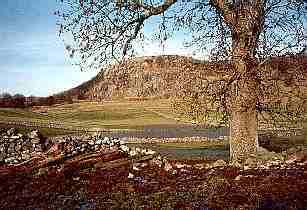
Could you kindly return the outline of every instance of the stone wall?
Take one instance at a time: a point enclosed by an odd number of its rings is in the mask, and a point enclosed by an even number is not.
[[[11,128],[5,132],[0,132],[0,163],[11,164],[16,164],[28,160],[36,154],[46,149],[46,139],[37,131],[33,131],[27,135],[23,135],[19,133],[17,133],[15,129]]]
[[[95,153],[104,154],[115,152],[122,154],[124,156],[135,156],[152,155],[156,153],[149,149],[132,148],[132,149],[124,145],[126,142],[118,138],[107,135],[101,132],[97,132],[92,134],[72,135],[60,136],[52,138],[45,138],[37,129],[27,134],[21,134],[14,128],[6,130],[0,130],[0,167],[3,165],[13,165],[17,166],[24,163],[27,163],[35,158],[48,160],[48,157],[51,161],[56,156],[60,156],[64,161],[79,156],[86,155],[90,155]]]

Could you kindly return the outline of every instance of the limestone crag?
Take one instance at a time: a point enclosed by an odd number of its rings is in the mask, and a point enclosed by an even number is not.
[[[103,70],[95,77],[91,80],[84,83],[77,87],[64,92],[62,94],[86,99],[99,101],[108,99],[112,99],[122,97],[157,97],[168,98],[174,95],[175,89],[181,84],[178,80],[179,76],[184,72],[199,72],[203,75],[214,78],[218,76],[224,76],[221,73],[221,65],[215,65],[202,61],[196,60],[191,57],[187,57],[174,55],[167,55],[163,56],[153,56],[132,58],[122,63],[111,66]]]
[[[174,87],[179,74],[184,66],[192,65],[192,61],[188,58],[176,56],[165,56],[163,57],[144,57],[130,60],[123,64],[116,65],[101,74],[101,78],[95,82],[90,90],[86,93],[88,98],[92,100],[98,100],[122,97],[169,97],[173,92]]]
[[[103,69],[92,79],[76,87],[58,94],[55,96],[69,96],[73,98],[92,100],[99,101],[126,97],[131,98],[158,97],[167,98],[175,96],[185,82],[197,87],[197,83],[206,80],[229,80],[233,75],[232,66],[226,61],[213,62],[197,60],[189,57],[174,55],[164,55],[160,56],[134,57],[119,64],[112,65]],[[272,78],[279,78],[286,81],[287,85],[281,85],[291,90],[290,86],[297,85],[302,88],[307,86],[306,80],[299,80],[295,77],[301,70],[306,77],[306,70],[307,60],[305,55],[300,57],[280,57],[272,58],[268,64],[262,69],[260,77],[264,82],[269,84]],[[271,94],[267,94],[268,98],[263,101],[276,100],[280,99],[280,95],[275,99]],[[293,69],[293,66],[298,66],[300,69]]]

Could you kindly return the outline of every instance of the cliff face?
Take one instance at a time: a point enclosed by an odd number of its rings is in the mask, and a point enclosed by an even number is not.
[[[94,100],[96,101],[127,97],[158,97],[167,98],[174,95],[174,93],[183,83],[187,83],[191,79],[191,85],[195,84],[195,81],[205,79],[212,79],[229,77],[232,73],[231,69],[226,63],[210,63],[192,59],[191,57],[175,56],[155,56],[134,58],[123,63],[111,66],[102,71],[94,78],[76,87],[62,93],[64,95],[69,95],[74,98],[83,99]],[[272,60],[270,65],[268,65],[269,69],[276,69],[280,80],[284,71],[284,67],[287,69],[292,69],[288,66],[296,66],[284,59],[277,58]],[[302,68],[306,68],[306,58],[304,55],[303,58],[300,62]],[[264,68],[261,77],[266,76],[265,71]],[[297,63],[297,58],[293,60]],[[272,73],[274,71],[270,70],[268,71]],[[285,65],[287,63],[290,65]]]
[[[88,98],[94,100],[108,99],[122,97],[169,97],[176,84],[176,79],[183,68],[186,68],[192,65],[192,59],[183,57],[173,56],[161,56],[157,57],[143,57],[130,60],[125,63],[118,65],[116,65],[101,74],[102,77],[94,83],[91,89],[86,93]]]
[[[140,57],[129,60],[124,63],[115,65],[108,68],[104,71],[102,71],[93,79],[84,83],[77,87],[64,92],[65,95],[71,95],[75,98],[80,98],[92,100],[100,100],[127,97],[158,97],[167,98],[173,95],[176,86],[180,85],[178,79],[182,72],[196,71],[204,73],[209,76],[216,76],[216,71],[207,71],[208,64],[195,60],[190,57],[176,56],[153,56],[151,57]]]

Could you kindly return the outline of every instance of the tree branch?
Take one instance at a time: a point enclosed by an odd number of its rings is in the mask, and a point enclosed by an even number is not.
[[[139,4],[139,6],[141,6],[145,11],[145,16],[151,16],[158,15],[164,12],[170,7],[178,1],[176,0],[165,0],[163,4],[158,6],[152,6],[143,4]]]
[[[217,9],[218,13],[220,13],[224,19],[225,22],[230,28],[233,24],[234,26],[234,6],[233,8],[232,4],[226,3],[225,0],[210,0],[211,5],[215,8]]]

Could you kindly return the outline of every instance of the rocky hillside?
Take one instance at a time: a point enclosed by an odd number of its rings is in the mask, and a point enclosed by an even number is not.
[[[158,97],[167,98],[173,95],[176,87],[180,86],[185,77],[190,77],[191,73],[194,81],[198,79],[212,79],[221,78],[225,76],[230,76],[231,72],[229,65],[222,63],[211,63],[198,60],[188,57],[172,55],[160,56],[140,57],[134,58],[123,63],[111,66],[102,71],[95,77],[79,86],[57,95],[68,95],[74,98],[82,99],[95,100],[111,99],[126,97]],[[269,74],[275,73],[279,79],[286,78],[287,82],[291,82],[287,70],[291,69],[298,62],[303,69],[307,67],[307,60],[305,55],[300,57],[272,58],[268,69],[274,66],[273,70],[269,70]],[[266,72],[260,77],[267,77]]]
[[[187,57],[171,55],[167,56],[160,56],[140,57],[129,60],[124,63],[118,64],[105,69],[106,70],[100,72],[96,77],[76,87],[62,93],[60,94],[70,95],[75,98],[94,100],[98,100],[125,97],[156,97],[169,98],[173,93],[174,87],[179,84],[177,80],[180,74],[184,71],[194,70],[198,69],[202,72],[206,73],[207,76],[216,76],[219,68],[216,64],[214,70],[208,67],[213,65],[208,63],[207,63]]]

